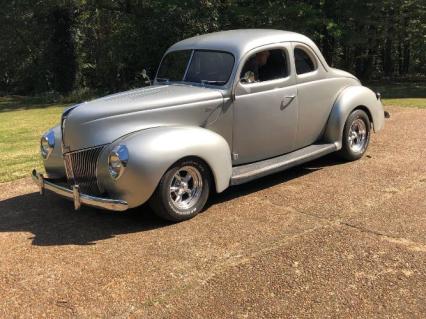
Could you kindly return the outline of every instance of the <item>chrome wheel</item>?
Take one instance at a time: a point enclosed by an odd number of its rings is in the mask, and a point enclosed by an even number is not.
[[[203,182],[201,174],[197,168],[190,166],[185,166],[178,169],[171,180],[170,186],[169,188],[170,192],[169,192],[171,201],[176,208],[184,210],[188,209],[196,205],[201,196],[203,187]]]
[[[367,129],[366,124],[361,118],[358,118],[353,121],[349,130],[348,139],[348,143],[349,147],[353,152],[358,153],[362,153],[367,144],[368,137],[368,133]]]

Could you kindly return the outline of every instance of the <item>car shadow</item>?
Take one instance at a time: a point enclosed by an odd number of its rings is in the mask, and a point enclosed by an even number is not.
[[[30,238],[33,245],[42,246],[65,245],[92,245],[99,241],[119,235],[147,231],[169,226],[172,223],[164,221],[156,216],[147,205],[121,213],[111,212],[99,210],[88,207],[83,207],[78,211],[74,211],[72,202],[63,199],[47,191],[44,198],[37,193],[26,194],[5,200],[0,202],[0,232],[27,232],[33,234]],[[277,185],[292,179],[298,178],[327,166],[336,165],[342,163],[333,156],[328,156],[307,164],[242,185],[231,187],[224,192],[212,196],[207,207],[241,196]]]
[[[156,217],[148,207],[143,206],[139,208],[119,213],[100,210],[88,207],[83,207],[78,211],[74,211],[72,202],[59,197],[47,191],[43,197],[36,193],[32,193],[8,199],[0,202],[0,232],[28,232],[34,234],[30,238],[33,245],[43,246],[60,245],[91,245],[100,240],[111,238],[117,235],[133,233],[166,227],[171,224]]]

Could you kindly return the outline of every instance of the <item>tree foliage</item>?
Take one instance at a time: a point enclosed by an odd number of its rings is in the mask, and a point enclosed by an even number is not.
[[[333,66],[353,72],[362,79],[407,78],[424,78],[426,69],[426,7],[423,0],[352,1],[348,0],[270,0],[266,1],[244,0],[87,0],[37,0],[0,0],[0,92],[7,93],[32,94],[53,91],[65,94],[75,89],[86,88],[110,92],[140,86],[141,73],[144,68],[153,76],[165,49],[176,41],[202,33],[239,28],[273,28],[300,32],[312,38],[320,47],[327,61]]]

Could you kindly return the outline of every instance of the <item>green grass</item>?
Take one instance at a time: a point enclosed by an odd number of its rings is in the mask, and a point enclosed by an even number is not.
[[[33,168],[43,169],[39,153],[39,141],[42,134],[50,128],[59,123],[61,114],[63,110],[69,104],[62,104],[42,103],[45,101],[35,98],[11,97],[0,97],[0,183],[10,181],[28,176]],[[406,107],[413,107],[426,108],[426,84],[413,83],[382,85],[369,84],[365,84],[374,90],[382,93],[383,101],[385,105],[394,105]]]
[[[380,92],[383,100],[384,105],[390,105],[407,107],[411,107],[426,108],[426,82],[406,82],[378,83],[373,82],[364,84],[376,92]]]
[[[396,106],[409,107],[426,108],[426,98],[401,98],[397,99],[383,99],[384,106],[389,105]]]
[[[36,105],[31,108],[25,102],[20,109],[16,104],[10,109],[10,103],[15,101],[10,98],[0,98],[0,163],[0,183],[17,179],[28,176],[33,168],[42,169],[42,163],[39,153],[39,144],[40,136],[47,130],[59,122],[62,111],[66,105]]]

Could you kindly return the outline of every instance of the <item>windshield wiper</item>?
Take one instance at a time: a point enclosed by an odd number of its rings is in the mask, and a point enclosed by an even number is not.
[[[201,83],[204,84],[219,85],[223,85],[227,82],[225,81],[223,81],[209,80],[201,80]]]
[[[168,83],[171,81],[167,78],[156,78],[156,81],[159,82],[164,82]]]

